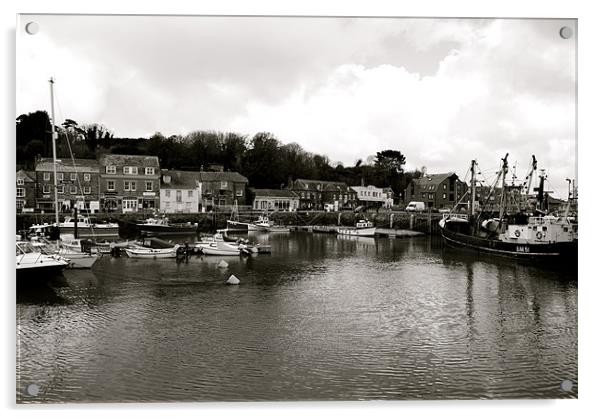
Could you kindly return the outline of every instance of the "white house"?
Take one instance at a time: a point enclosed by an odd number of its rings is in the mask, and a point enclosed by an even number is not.
[[[162,170],[160,193],[160,211],[164,213],[195,213],[199,211],[199,172],[194,171]]]
[[[387,190],[371,185],[366,186],[354,186],[350,187],[357,193],[357,199],[359,202],[359,204],[368,207],[389,207],[392,205],[393,201],[391,193]]]

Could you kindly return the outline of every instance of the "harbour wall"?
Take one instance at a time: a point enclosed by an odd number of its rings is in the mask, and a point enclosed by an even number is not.
[[[299,211],[297,212],[275,212],[270,214],[270,219],[275,223],[303,229],[309,226],[354,226],[359,220],[370,220],[377,228],[395,230],[410,230],[435,235],[439,234],[438,222],[443,215],[436,213],[416,213],[384,211],[380,212],[359,213],[347,212]],[[226,228],[230,213],[222,212],[212,212],[208,213],[189,213],[167,214],[171,223],[198,223],[198,232],[212,232],[218,229]],[[54,223],[54,214],[50,213],[41,214],[37,213],[21,213],[16,215],[16,230],[18,231],[29,228],[32,224],[45,223]],[[119,222],[122,227],[127,227],[127,223],[140,221],[149,216],[138,213],[119,214],[111,213],[94,214],[95,220],[101,222]],[[257,220],[261,212],[239,212],[239,221],[250,222]]]

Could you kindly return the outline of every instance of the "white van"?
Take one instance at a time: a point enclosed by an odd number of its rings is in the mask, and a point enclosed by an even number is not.
[[[410,202],[405,209],[406,211],[411,212],[420,212],[425,211],[426,207],[424,202]]]

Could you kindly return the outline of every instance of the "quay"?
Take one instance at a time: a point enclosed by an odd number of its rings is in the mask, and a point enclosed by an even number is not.
[[[356,213],[349,211],[331,212],[317,211],[308,211],[286,212],[270,212],[270,219],[277,224],[287,226],[294,230],[329,233],[334,233],[339,226],[354,226],[358,221],[363,219],[371,221],[377,227],[376,234],[382,236],[406,237],[423,234],[440,235],[438,222],[444,214],[426,212],[416,213],[400,211],[387,211],[360,213]],[[198,223],[198,233],[210,232],[227,227],[227,220],[231,218],[231,213],[226,211],[217,211],[205,213],[179,213],[167,215],[170,221],[176,223]],[[92,215],[97,221],[116,222],[120,223],[120,235],[128,236],[128,228],[127,223],[148,218],[152,213],[96,213]],[[16,227],[17,231],[29,228],[31,225],[45,222],[54,223],[54,213],[18,213]],[[246,222],[255,222],[263,212],[257,211],[239,212],[239,220]]]

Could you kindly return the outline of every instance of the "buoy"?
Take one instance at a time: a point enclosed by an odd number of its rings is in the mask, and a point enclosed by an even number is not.
[[[231,275],[226,282],[226,284],[233,285],[237,285],[241,282],[240,281],[236,276],[232,275]]]
[[[228,267],[228,263],[226,261],[222,260],[218,263],[218,267],[221,268],[226,268]]]

